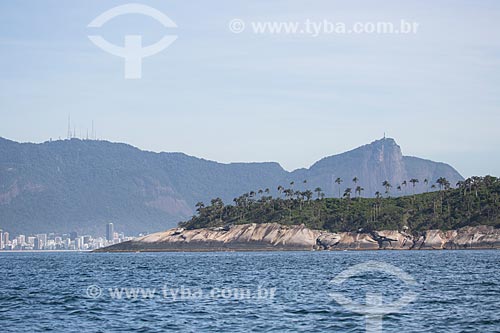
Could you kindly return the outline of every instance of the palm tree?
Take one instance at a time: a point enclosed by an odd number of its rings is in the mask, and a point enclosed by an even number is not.
[[[296,199],[299,203],[299,211],[302,211],[302,202],[303,202],[305,197],[305,193],[298,190],[294,192]]]
[[[428,188],[429,181],[426,177],[424,180],[424,183],[426,187],[426,192],[428,192],[429,186]]]
[[[358,177],[355,176],[352,180],[353,181],[356,186],[358,181],[359,181]]]
[[[446,191],[449,187],[449,182],[446,178],[442,177],[441,177],[435,182],[439,185],[440,189],[440,193],[443,189],[443,187]],[[440,208],[442,214],[443,204],[443,200],[444,194],[441,193],[440,196]]]
[[[419,183],[419,180],[415,178],[413,178],[410,180],[410,184],[411,182],[413,186],[413,195],[415,195],[415,189],[416,183]]]
[[[345,199],[350,199],[351,193],[352,193],[352,189],[350,188],[346,188],[344,192],[343,197],[347,198]]]
[[[382,186],[384,186],[386,195],[389,196],[390,192],[390,188],[393,186],[386,180],[382,183]]]
[[[361,197],[361,192],[364,191],[364,188],[360,187],[362,186],[357,186],[355,190],[355,192],[358,196],[358,198]]]
[[[285,197],[287,200],[289,212],[289,217],[291,223],[292,215],[292,207],[293,201],[292,203],[292,198],[294,195],[294,191],[291,189],[284,189]]]
[[[439,186],[441,191],[443,188],[447,189],[445,188],[449,187],[449,183],[450,184],[448,180],[446,178],[442,177],[440,177],[436,182]]]
[[[321,195],[322,189],[320,187],[316,187],[314,191],[317,193],[318,198],[319,200]]]
[[[217,214],[219,217],[219,222],[222,222],[222,217],[224,209],[224,204],[221,198],[217,197],[217,198],[211,200],[211,205],[214,209],[214,218],[217,218]]]
[[[204,203],[200,201],[201,202],[197,202],[195,206],[198,209],[195,209],[199,212],[197,213],[201,213],[201,211],[205,206],[205,204]]]
[[[338,189],[339,191],[339,199],[341,196],[341,191],[340,186],[343,181],[339,176],[335,181],[336,184],[337,182],[339,189]]]
[[[277,189],[278,191],[281,198],[282,191],[283,193],[284,187],[280,185],[277,187]]]

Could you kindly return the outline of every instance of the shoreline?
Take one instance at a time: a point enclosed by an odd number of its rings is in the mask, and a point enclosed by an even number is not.
[[[98,250],[98,249],[94,250],[0,250],[0,254],[3,253],[45,253],[68,252],[76,253],[79,252],[92,252]]]
[[[318,252],[322,253],[335,252],[439,252],[462,251],[491,251],[500,250],[500,247],[495,247],[493,248],[468,248],[446,249],[423,249],[419,250],[397,249],[362,249],[340,250],[306,250],[284,249],[267,249],[257,250],[253,249],[231,250],[210,249],[206,250],[193,249],[191,250],[158,250],[150,249],[137,251],[127,250],[101,251],[98,250],[86,251],[92,253],[235,253],[233,252],[242,253],[253,253],[276,252]]]
[[[302,225],[283,225],[275,223],[251,224],[234,225],[227,229],[209,228],[186,230],[182,228],[175,228],[96,250],[92,252],[251,252],[274,251],[342,251],[391,250],[467,250],[500,249],[500,229],[488,226],[465,227],[460,229],[444,231],[440,230],[430,230],[414,235],[399,230],[386,230],[366,232],[343,232],[335,233],[319,230],[310,229]]]

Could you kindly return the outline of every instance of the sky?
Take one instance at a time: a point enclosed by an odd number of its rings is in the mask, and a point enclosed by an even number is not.
[[[355,148],[386,135],[395,139],[405,154],[449,163],[465,176],[493,174],[500,177],[500,2],[496,1],[264,1],[184,1],[137,1],[167,15],[178,27],[166,27],[152,17],[136,14],[119,15],[98,28],[88,26],[91,21],[110,8],[130,2],[124,1],[87,0],[83,1],[21,0],[0,2],[0,136],[20,142],[38,142],[67,137],[68,117],[78,137],[85,137],[93,122],[99,139],[128,143],[150,151],[175,151],[222,162],[277,161],[287,170],[309,166],[321,158]],[[352,34],[254,33],[253,22],[331,22],[351,25],[355,22],[399,22],[403,19],[419,24],[415,34]],[[122,46],[126,35],[141,35],[143,45],[153,44],[166,35],[176,35],[177,39],[163,51],[142,60],[142,78],[124,79],[124,59],[105,52],[90,41],[88,35],[100,35],[111,43]],[[246,29],[240,33],[231,32],[230,23],[235,19],[243,20]]]

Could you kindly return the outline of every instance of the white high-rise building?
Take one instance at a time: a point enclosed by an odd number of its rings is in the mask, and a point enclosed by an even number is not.
[[[113,223],[108,223],[106,227],[106,239],[109,241],[113,241],[114,239],[114,227]]]
[[[75,250],[81,250],[82,248],[82,243],[83,245],[82,238],[83,237],[78,237],[76,238],[75,239]]]
[[[47,234],[37,234],[36,236],[40,242],[39,241],[39,245],[40,249],[43,249],[47,244]]]
[[[34,242],[36,237],[32,236],[28,236],[30,237],[27,237],[27,244],[32,245],[34,245]]]

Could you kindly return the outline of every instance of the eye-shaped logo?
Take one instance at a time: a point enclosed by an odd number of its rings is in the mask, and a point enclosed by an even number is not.
[[[177,39],[177,35],[167,35],[154,44],[142,48],[142,36],[138,35],[125,35],[124,40],[124,46],[122,47],[112,44],[107,41],[102,37],[98,35],[89,35],[88,38],[96,45],[110,54],[124,58],[125,62],[125,79],[137,79],[141,78],[142,72],[142,58],[148,57],[158,53],[170,45]],[[93,28],[100,27],[110,20],[118,16],[129,14],[142,14],[154,18],[167,28],[175,28],[178,26],[168,16],[156,9],[142,4],[126,4],[109,9],[94,19],[88,26]]]
[[[407,291],[400,299],[390,304],[382,303],[382,293],[366,293],[366,304],[355,303],[352,299],[346,297],[340,293],[330,293],[330,296],[334,298],[336,302],[353,312],[365,315],[365,322],[366,332],[382,332],[382,324],[383,316],[387,314],[399,312],[405,306],[414,301],[418,297],[415,292]],[[331,282],[332,283],[339,286],[350,278],[368,272],[378,272],[388,274],[397,277],[409,286],[418,286],[417,282],[408,274],[399,268],[383,262],[369,261],[364,263],[353,266],[337,275]]]

